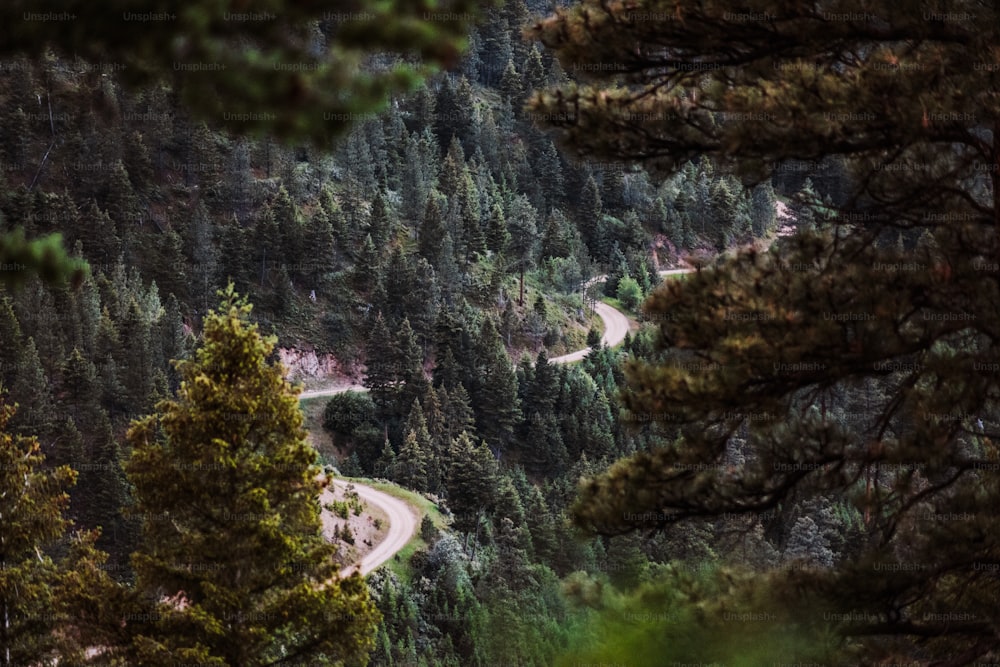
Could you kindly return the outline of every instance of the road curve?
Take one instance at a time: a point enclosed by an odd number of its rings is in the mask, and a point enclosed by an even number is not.
[[[388,517],[388,535],[358,562],[341,570],[341,577],[347,577],[357,571],[364,577],[388,560],[406,545],[416,532],[418,524],[418,517],[410,505],[401,500],[363,484],[352,483],[356,492],[363,501],[384,511]],[[338,480],[332,480],[333,484],[339,487],[346,487],[349,482]]]
[[[605,346],[614,347],[621,343],[629,330],[629,320],[624,314],[611,306],[602,302],[596,302],[595,311],[602,320],[604,324],[605,331],[602,337],[602,342]],[[351,384],[336,387],[305,391],[299,395],[299,400],[332,396],[349,391],[366,392],[367,388],[358,384]],[[580,361],[590,352],[591,348],[587,347],[570,353],[549,359],[549,363],[565,364]],[[658,275],[663,276],[676,275],[694,272],[694,269],[684,268],[658,271]],[[591,279],[586,283],[587,287],[596,282],[606,279],[605,274]]]
[[[304,391],[298,396],[299,400],[330,396],[348,391],[367,392],[367,388],[359,384],[350,384],[350,385],[314,390]]]
[[[411,506],[403,501],[365,485],[354,483],[354,488],[361,499],[382,509],[387,515],[389,527],[387,536],[357,563],[344,568],[340,576],[347,577],[357,570],[364,577],[389,559],[405,546],[417,530],[418,518]],[[605,346],[614,347],[623,341],[629,329],[630,320],[622,313],[604,302],[596,302],[595,311],[603,321],[605,326],[602,342]],[[330,396],[348,391],[368,391],[363,385],[352,384],[344,386],[302,392],[298,398],[305,399]],[[550,363],[570,363],[582,360],[590,351],[590,347],[550,359]],[[661,276],[675,275],[693,272],[695,269],[672,269],[657,272]],[[346,486],[347,482],[333,479],[333,484],[340,487]],[[606,276],[599,276],[588,281],[588,285],[606,278]],[[324,508],[322,512],[330,512]]]
[[[677,275],[691,273],[695,271],[695,269],[689,268],[683,268],[679,269],[671,269],[658,271],[658,276],[664,276]]]
[[[629,330],[629,320],[624,314],[611,306],[602,302],[596,302],[595,311],[601,318],[604,324],[605,330],[601,340],[603,344],[609,347],[614,347],[623,341]],[[568,354],[549,359],[549,363],[563,364],[580,361],[591,351],[588,347]]]

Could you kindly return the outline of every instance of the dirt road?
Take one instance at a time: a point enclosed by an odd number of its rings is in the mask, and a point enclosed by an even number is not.
[[[341,575],[346,577],[359,569],[362,576],[367,575],[389,559],[405,546],[417,530],[418,519],[414,510],[405,502],[366,485],[353,483],[354,489],[365,503],[376,506],[388,515],[388,535],[357,563],[342,570]],[[333,479],[333,484],[339,487],[345,487],[347,482]]]
[[[342,576],[348,576],[359,568],[362,575],[366,575],[388,560],[403,547],[417,531],[418,519],[413,510],[407,503],[370,487],[355,483],[354,488],[362,500],[382,509],[388,517],[389,530],[387,536],[357,563],[342,570]],[[618,310],[602,302],[596,302],[595,311],[603,321],[606,328],[601,341],[610,348],[622,343],[629,329],[629,319]],[[348,391],[368,391],[365,387],[358,385],[346,385],[302,392],[300,399],[330,396]],[[571,363],[583,359],[590,351],[589,347],[551,359],[549,363]],[[690,273],[694,269],[673,269],[658,272],[662,276]],[[332,483],[340,487],[346,486],[346,482],[335,480]],[[602,280],[606,276],[598,276],[590,282]]]
[[[623,341],[629,329],[629,320],[624,314],[611,306],[598,301],[595,306],[595,311],[602,320],[604,324],[605,331],[602,337],[602,342],[609,347],[614,347]],[[368,391],[364,386],[354,384],[301,392],[299,400],[330,396],[349,391]],[[587,347],[568,354],[549,359],[550,363],[570,363],[582,360],[589,352],[591,348]],[[591,279],[588,284],[602,280],[607,277],[602,275]],[[692,271],[688,269],[681,269],[672,271],[682,273]],[[672,272],[660,272],[664,275]]]
[[[605,330],[601,342],[608,347],[614,347],[621,343],[629,330],[629,320],[624,314],[611,306],[598,301],[595,305],[595,311],[603,321]],[[299,400],[331,396],[348,391],[364,392],[368,390],[364,386],[355,384],[305,391],[300,394]],[[550,363],[564,364],[580,361],[589,353],[591,348],[587,347],[570,353],[549,359]],[[677,275],[694,272],[694,269],[683,268],[658,271],[659,276]],[[603,274],[588,281],[588,285],[606,279]]]
[[[681,269],[674,269],[664,270],[658,271],[658,275],[662,276],[677,275],[691,273],[696,269],[686,268]]]
[[[629,320],[624,314],[609,305],[598,301],[595,305],[595,311],[603,321],[605,329],[602,339],[602,343],[609,347],[614,347],[623,341],[629,329]],[[555,363],[559,364],[570,363],[582,360],[590,351],[589,347],[567,354],[549,359],[549,363]]]
[[[329,396],[350,391],[365,392],[369,390],[362,385],[356,384],[339,386],[315,390],[303,391],[299,396],[299,400]]]

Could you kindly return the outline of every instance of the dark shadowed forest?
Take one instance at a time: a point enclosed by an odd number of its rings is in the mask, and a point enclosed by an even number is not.
[[[73,0],[57,8],[19,0],[0,10],[0,542],[0,667],[55,665],[333,665],[495,667],[521,665],[990,665],[999,660],[997,503],[1000,499],[1000,310],[1000,59],[995,2],[791,4],[762,0],[737,7],[712,1],[538,2],[157,3],[143,9],[115,0],[100,9]]]

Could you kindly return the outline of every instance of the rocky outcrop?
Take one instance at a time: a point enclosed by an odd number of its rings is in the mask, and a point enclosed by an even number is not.
[[[293,382],[300,382],[308,386],[320,384],[327,384],[332,381],[357,379],[359,373],[358,369],[342,363],[331,354],[323,354],[319,355],[313,350],[290,348],[279,348],[278,351],[281,362],[285,366],[287,378]]]

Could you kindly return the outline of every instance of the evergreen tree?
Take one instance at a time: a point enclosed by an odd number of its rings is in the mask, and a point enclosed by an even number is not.
[[[397,459],[396,454],[388,438],[389,437],[385,437],[383,443],[382,449],[374,465],[374,475],[392,479],[396,479],[397,463]]]
[[[461,232],[461,242],[465,249],[465,264],[468,265],[476,255],[483,255],[487,247],[486,237],[481,220],[478,188],[468,170],[464,170],[462,181],[458,196],[458,208],[460,212],[462,225]]]
[[[522,67],[524,74],[524,92],[529,95],[545,87],[547,75],[542,60],[541,54],[536,45],[533,44]]]
[[[588,1],[537,25],[533,34],[555,50],[564,63],[614,61],[638,75],[624,88],[613,75],[598,73],[588,85],[544,95],[532,109],[553,118],[572,114],[562,142],[580,155],[644,159],[667,175],[697,155],[748,182],[760,182],[788,159],[819,162],[829,154],[843,161],[853,177],[837,207],[804,188],[817,224],[764,253],[749,248],[680,284],[670,281],[651,298],[646,311],[662,320],[654,355],[629,366],[623,401],[632,414],[661,415],[657,426],[680,436],[669,445],[636,453],[584,485],[574,513],[577,524],[613,533],[780,510],[818,492],[865,509],[864,533],[855,556],[828,568],[787,568],[764,577],[711,576],[708,596],[722,605],[712,612],[698,602],[699,627],[716,627],[721,610],[768,608],[792,645],[749,642],[733,651],[703,643],[666,645],[661,623],[644,634],[649,664],[662,664],[669,653],[700,662],[739,660],[762,664],[792,655],[802,661],[861,664],[889,661],[969,664],[996,656],[994,585],[969,565],[996,560],[996,546],[979,538],[994,531],[991,508],[1000,496],[996,475],[977,475],[975,461],[996,461],[996,445],[977,436],[996,415],[996,372],[970,373],[973,364],[995,364],[999,350],[983,333],[997,320],[996,301],[981,272],[967,269],[978,257],[997,262],[1000,173],[975,178],[976,161],[996,162],[996,100],[970,92],[990,88],[989,78],[958,63],[987,61],[996,35],[996,7],[976,7],[975,24],[922,14],[926,9],[877,2],[864,8],[881,26],[873,33],[854,20],[828,21],[841,6],[803,12],[776,2],[756,6],[771,17],[754,25],[718,6],[679,2],[676,12],[645,23],[625,20],[635,8]],[[838,419],[832,405],[867,382],[879,385],[863,406],[870,422],[855,426]],[[917,246],[901,258],[890,242],[899,228],[926,227],[939,247]],[[736,433],[745,432],[745,465],[735,471],[725,464]],[[685,122],[623,122],[632,113],[682,115]],[[919,518],[925,512],[965,511],[967,520],[939,522]],[[796,552],[826,556],[823,543],[796,538]],[[709,123],[718,109],[758,120]],[[953,65],[963,73],[953,77],[926,76]],[[887,269],[894,262],[924,264],[920,270]],[[794,534],[802,536],[812,527],[795,519]],[[692,76],[689,68],[708,62],[714,67]],[[956,625],[953,613],[976,621]],[[719,320],[731,308],[743,316]],[[718,634],[739,644],[738,634]],[[605,20],[588,20],[598,10]]]
[[[304,237],[305,245],[309,250],[310,262],[304,276],[310,289],[321,286],[335,270],[337,263],[336,237],[329,215],[322,205],[315,213],[307,219]]]
[[[4,345],[0,345],[0,383],[10,386],[21,364],[22,354],[22,335],[21,328],[14,310],[10,297],[6,295],[0,295],[0,340],[4,341]]]
[[[442,76],[435,98],[435,112],[433,124],[433,128],[438,140],[441,152],[446,152],[456,135],[460,141],[462,136],[468,132],[468,110],[459,107],[454,84],[451,76]],[[442,192],[449,194],[446,189],[442,186]],[[458,131],[461,127],[463,132]]]
[[[184,255],[190,259],[192,265],[188,275],[192,283],[190,293],[202,312],[208,312],[209,302],[216,289],[215,280],[219,270],[219,255],[216,249],[212,223],[203,204],[199,202],[192,213],[189,223],[184,227],[183,234]]]
[[[511,441],[520,412],[517,396],[517,384],[516,375],[492,318],[485,318],[476,345],[477,371],[472,403],[476,411],[477,431],[491,447],[502,448]]]
[[[417,133],[413,133],[407,138],[404,150],[404,164],[401,187],[402,202],[401,218],[405,220],[419,220],[423,213],[433,185],[436,164],[430,160],[430,156],[426,151],[426,142],[422,142],[420,137]]]
[[[396,342],[389,332],[381,312],[376,317],[372,330],[366,340],[366,371],[363,383],[368,390],[378,409],[384,413],[389,410],[396,396],[398,375],[396,363],[400,356]]]
[[[774,189],[768,181],[754,187],[751,193],[751,210],[754,237],[762,237],[776,227],[777,219],[775,206],[776,200]]]
[[[602,242],[599,235],[603,216],[603,208],[599,188],[591,172],[587,178],[579,197],[580,225],[581,235],[592,256],[599,257],[597,251]]]
[[[366,235],[352,271],[351,280],[352,286],[363,294],[370,294],[377,283],[377,277],[381,274],[382,260],[382,255],[374,243],[371,235]]]
[[[402,486],[419,491],[425,491],[428,487],[428,452],[415,431],[409,430],[405,438],[395,465],[395,471],[394,480]]]
[[[822,535],[813,519],[808,516],[802,516],[793,524],[784,555],[786,559],[794,561],[803,561],[807,564],[824,567],[832,567],[834,563],[834,554],[827,539]]]
[[[47,434],[56,424],[56,414],[49,386],[49,381],[41,363],[34,339],[29,337],[24,345],[22,356],[17,363],[17,372],[11,388],[11,398],[18,406],[18,413],[10,418],[11,428],[22,434]]]
[[[475,415],[471,405],[470,397],[463,384],[461,383],[449,391],[441,387],[438,391],[441,397],[442,411],[444,422],[444,436],[449,445],[451,440],[466,432],[472,437],[476,432]]]
[[[392,222],[390,212],[386,201],[381,190],[376,193],[371,206],[370,224],[369,226],[373,241],[377,247],[383,247],[388,244],[392,229]]]
[[[86,649],[93,645],[104,645],[112,656],[117,650],[116,617],[120,596],[100,568],[107,556],[93,547],[96,534],[78,533],[74,535],[64,556],[56,559],[49,555],[51,548],[62,539],[71,522],[63,516],[70,499],[65,490],[75,482],[75,474],[67,465],[43,471],[44,458],[37,438],[12,434],[8,426],[16,411],[0,388],[0,513],[3,528],[0,535],[0,665],[7,667],[30,664],[64,662],[83,664]]]
[[[134,450],[126,470],[135,490],[137,510],[152,517],[143,521],[143,541],[133,557],[137,591],[146,597],[150,610],[162,619],[156,624],[132,624],[134,659],[145,664],[170,664],[178,660],[258,665],[289,659],[356,660],[370,651],[377,615],[359,576],[340,581],[332,557],[334,547],[323,540],[320,530],[316,452],[305,442],[301,411],[280,366],[267,363],[276,340],[263,338],[249,320],[250,306],[229,287],[218,310],[205,318],[204,341],[194,360],[180,363],[183,382],[176,398],[159,403],[158,413],[133,423],[127,436]],[[155,519],[168,512],[171,521]]]
[[[534,265],[539,243],[539,233],[537,227],[537,213],[524,195],[519,195],[512,203],[508,219],[509,239],[507,244],[506,253],[518,268],[520,289],[519,296],[519,305],[524,305],[524,275],[526,270]]]
[[[450,464],[447,475],[448,505],[454,516],[453,526],[456,530],[467,532],[473,531],[478,523],[478,517],[492,511],[497,498],[497,481],[496,462],[486,443],[474,441],[467,432],[462,432],[452,441],[449,453]]]
[[[499,87],[502,98],[509,103],[515,115],[520,115],[519,111],[522,103],[525,92],[522,77],[515,66],[513,60],[508,60],[501,77]]]
[[[624,208],[624,174],[622,166],[618,165],[610,165],[603,169],[600,191],[603,204],[607,210],[616,212],[620,209]]]
[[[506,221],[506,217],[501,206],[496,202],[491,209],[487,224],[487,234],[486,239],[488,248],[496,254],[502,253],[506,248],[510,238]]]
[[[551,140],[546,140],[541,150],[535,157],[534,170],[539,180],[545,200],[545,211],[561,204],[565,197],[565,182],[560,158],[554,144]]]
[[[403,383],[400,389],[397,414],[401,417],[405,414],[405,410],[413,403],[421,401],[429,388],[429,383],[424,372],[423,361],[424,357],[422,349],[408,319],[404,319],[397,335],[395,347],[399,352],[396,362],[398,378]]]
[[[442,245],[446,231],[442,206],[444,199],[435,192],[428,197],[426,206],[420,226],[418,245],[418,253],[438,269],[442,261]]]

